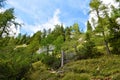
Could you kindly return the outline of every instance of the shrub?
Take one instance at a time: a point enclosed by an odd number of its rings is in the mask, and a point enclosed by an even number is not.
[[[79,49],[79,53],[77,55],[79,60],[80,59],[84,59],[94,57],[98,52],[97,53],[97,48],[95,46],[94,42],[90,41],[88,41],[82,44],[83,46]]]
[[[39,58],[41,61],[49,67],[54,68],[52,69],[56,69],[60,67],[60,59],[55,57],[56,56],[49,55],[45,55],[47,54],[42,53]]]

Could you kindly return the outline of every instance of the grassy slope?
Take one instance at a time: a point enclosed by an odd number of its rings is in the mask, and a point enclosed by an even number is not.
[[[74,62],[69,63],[64,66],[62,70],[65,71],[65,77],[64,75],[63,80],[86,80],[93,79],[93,80],[97,78],[98,79],[102,80],[102,79],[104,80],[105,78],[109,78],[113,80],[120,80],[120,56],[110,55],[112,56],[104,56],[100,58],[96,59],[92,59],[82,60]],[[70,77],[71,75],[71,79]],[[115,79],[116,78],[118,79]]]
[[[120,56],[112,55],[110,56],[103,56],[100,58],[96,59],[92,59],[82,60],[71,62],[65,65],[63,68],[59,69],[62,72],[53,72],[53,74],[50,70],[46,70],[45,65],[44,67],[40,67],[41,62],[40,64],[39,62],[34,64],[34,69],[33,67],[33,69],[29,75],[30,78],[31,76],[31,80],[99,80],[97,79],[101,80],[105,80],[107,77],[107,80],[120,80]],[[39,66],[37,67],[35,67],[35,66]],[[43,66],[42,64],[41,66]]]

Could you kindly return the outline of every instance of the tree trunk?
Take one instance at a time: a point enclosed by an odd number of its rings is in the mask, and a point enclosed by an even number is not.
[[[100,17],[98,9],[97,11],[96,9],[98,20],[100,20],[101,26],[102,30],[103,29],[102,33],[104,40],[104,42],[106,49],[107,54],[110,54],[110,51],[107,40],[106,39],[104,30],[103,25],[103,24]]]
[[[106,48],[107,54],[110,54],[110,51],[107,40],[106,40],[104,31],[102,32],[104,39],[104,43]]]
[[[3,32],[4,34],[5,28],[6,27],[3,27],[3,29],[1,33],[0,32],[0,37],[1,39]]]

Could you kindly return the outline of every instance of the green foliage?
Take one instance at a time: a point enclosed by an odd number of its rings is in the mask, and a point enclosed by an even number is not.
[[[42,63],[43,63],[50,67],[54,69],[56,69],[60,67],[60,59],[55,57],[51,55],[47,55],[42,53],[41,54],[39,58],[40,61],[41,59]]]
[[[110,49],[108,44],[107,37],[106,33],[108,33],[108,28],[107,30],[108,23],[106,22],[108,22],[105,16],[102,16],[107,14],[108,15],[107,11],[107,7],[101,2],[103,1],[97,0],[91,0],[90,4],[89,4],[92,9],[91,11],[93,12],[94,10],[96,12],[96,16],[98,19],[96,27],[95,31],[96,29],[96,33],[97,31],[100,35],[101,33],[104,41],[104,46],[105,44],[107,54],[110,54]]]
[[[87,21],[87,32],[92,32],[92,27],[89,21]]]
[[[41,80],[39,79],[44,80],[58,80],[57,76],[54,72],[53,74],[52,71],[48,71],[46,66],[40,61],[39,61],[37,62],[36,62],[32,64],[32,68],[30,69],[29,73],[26,74],[25,80]]]
[[[9,9],[8,8],[5,12],[1,13],[0,14],[0,30],[1,28],[0,33],[0,37],[4,36],[9,35],[10,30],[9,30],[12,24],[15,25],[16,29],[19,24],[16,22],[15,23],[15,18],[14,13],[13,15],[14,9],[12,8]],[[3,34],[4,34],[4,35],[3,36]]]
[[[113,37],[109,38],[109,41],[112,48],[112,53],[115,54],[119,54],[120,52],[120,45],[117,44],[120,44],[120,39],[119,36],[118,38],[116,34],[116,37]],[[118,33],[118,35],[119,35],[119,34]]]
[[[65,78],[64,76],[62,80],[89,80],[89,75],[87,74],[79,74],[71,72],[71,73],[66,74]]]
[[[8,52],[7,50],[7,54],[5,51],[2,51],[0,54],[0,72],[1,70],[0,75],[2,75],[0,78],[1,79],[8,79],[9,78],[11,80],[22,79],[23,78],[25,73],[29,70],[30,64],[30,60],[29,55],[25,53],[23,48],[21,48],[13,50],[12,49],[11,47],[6,48],[8,47],[5,48],[9,50]],[[9,48],[11,49],[8,49]]]
[[[0,38],[0,48],[4,47],[2,46],[7,46],[7,45],[9,41],[10,37],[6,37],[4,38]]]
[[[26,51],[28,53],[32,55],[35,53],[37,53],[35,52],[39,49],[41,38],[41,32],[39,31],[35,33],[32,37],[30,43],[27,48]]]
[[[45,80],[60,80],[60,75],[62,74],[60,74],[56,71],[55,71],[52,69],[50,69],[44,64],[40,61],[39,61],[37,62],[36,62],[32,64],[32,68],[30,70],[26,75],[24,79],[27,80],[40,80],[38,79]]]
[[[36,58],[34,59],[33,60],[33,55],[30,54],[37,51],[36,50],[39,48],[39,41],[31,41],[31,42],[26,49],[26,47],[18,47],[18,45],[16,45],[16,38],[10,37],[4,37],[6,38],[1,38],[0,41],[0,46],[1,44],[0,49],[0,76],[1,74],[0,79],[5,80],[14,80],[18,79],[16,80],[21,80],[24,76],[29,70],[31,66],[32,62],[34,62]],[[39,38],[35,37],[32,39],[36,40]]]
[[[19,36],[16,37],[16,43],[17,45],[28,44],[30,43],[30,36],[25,35],[27,34],[22,35],[21,33],[17,35]]]
[[[56,40],[58,36],[62,35],[64,38],[65,40],[65,33],[63,25],[55,25],[55,28],[52,32],[53,35],[55,40]]]
[[[80,47],[79,52],[77,55],[78,55],[78,59],[81,59],[84,58],[82,59],[86,58],[90,58],[96,56],[94,55],[99,55],[97,54],[98,52],[96,46],[95,48],[95,43],[92,41],[90,37],[90,33],[88,31],[86,34],[86,39],[85,40],[87,41],[82,44],[84,46]]]
[[[119,46],[120,42],[120,28],[119,30],[120,24],[118,23],[117,23],[116,19],[120,17],[119,12],[120,10],[116,8],[113,7],[112,9],[113,13],[112,11],[112,17],[107,17],[109,22],[108,24],[109,24],[108,28],[110,31],[109,38],[108,39],[111,47],[113,48],[112,51],[113,54],[119,54],[120,52],[120,44]]]
[[[120,69],[119,68],[120,65],[119,62],[120,64],[119,60],[120,62],[119,56],[113,55],[109,56],[103,56],[100,58],[94,59],[90,59],[77,61],[71,62],[65,65],[62,69],[64,71],[64,75],[63,75],[66,80],[66,76],[68,79],[70,76],[68,77],[69,74],[72,76],[75,76],[77,73],[80,77],[80,75],[85,74],[89,76],[88,78],[89,80],[92,79],[104,79],[108,78],[112,79],[114,78],[119,80]],[[72,79],[75,78],[73,77],[72,77]],[[72,71],[72,75],[71,74]]]
[[[94,56],[93,54],[95,54],[97,50],[96,51],[95,46],[93,42],[91,41],[86,42],[84,43],[82,48],[79,49],[78,57],[81,59],[82,58],[90,58]]]
[[[94,10],[98,10],[100,5],[101,5],[101,1],[99,0],[91,0],[90,4],[89,2],[90,7]]]
[[[50,33],[51,34],[46,35],[46,37],[43,37],[41,40],[40,45],[46,48],[47,49],[46,53],[48,54],[49,52],[49,48],[51,44],[52,46],[54,39],[54,35]]]
[[[111,77],[113,77],[112,80],[119,80],[120,78],[120,74],[116,74]]]
[[[49,34],[44,38],[42,38],[41,43],[42,46],[48,46],[53,43],[54,39],[54,38],[53,34]]]
[[[41,31],[39,31],[35,33],[31,38],[31,43],[35,41],[38,42],[39,45],[41,40],[41,35],[42,35]]]
[[[80,34],[80,31],[78,23],[74,23],[74,25],[72,27],[73,32],[76,34]]]
[[[65,40],[70,41],[71,37],[70,39],[71,33],[71,29],[68,27],[66,27],[65,30]]]
[[[61,34],[60,37],[59,35],[55,41],[54,40],[54,44],[55,46],[57,51],[60,51],[63,43],[64,42],[64,38]]]

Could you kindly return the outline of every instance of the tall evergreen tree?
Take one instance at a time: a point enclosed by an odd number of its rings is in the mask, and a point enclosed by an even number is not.
[[[76,34],[80,34],[80,29],[78,23],[74,23],[73,26],[73,32]]]
[[[66,27],[65,30],[65,40],[69,41],[71,38],[70,39],[71,35],[71,29],[68,27]]]
[[[89,21],[87,21],[87,32],[92,32],[92,27]]]

